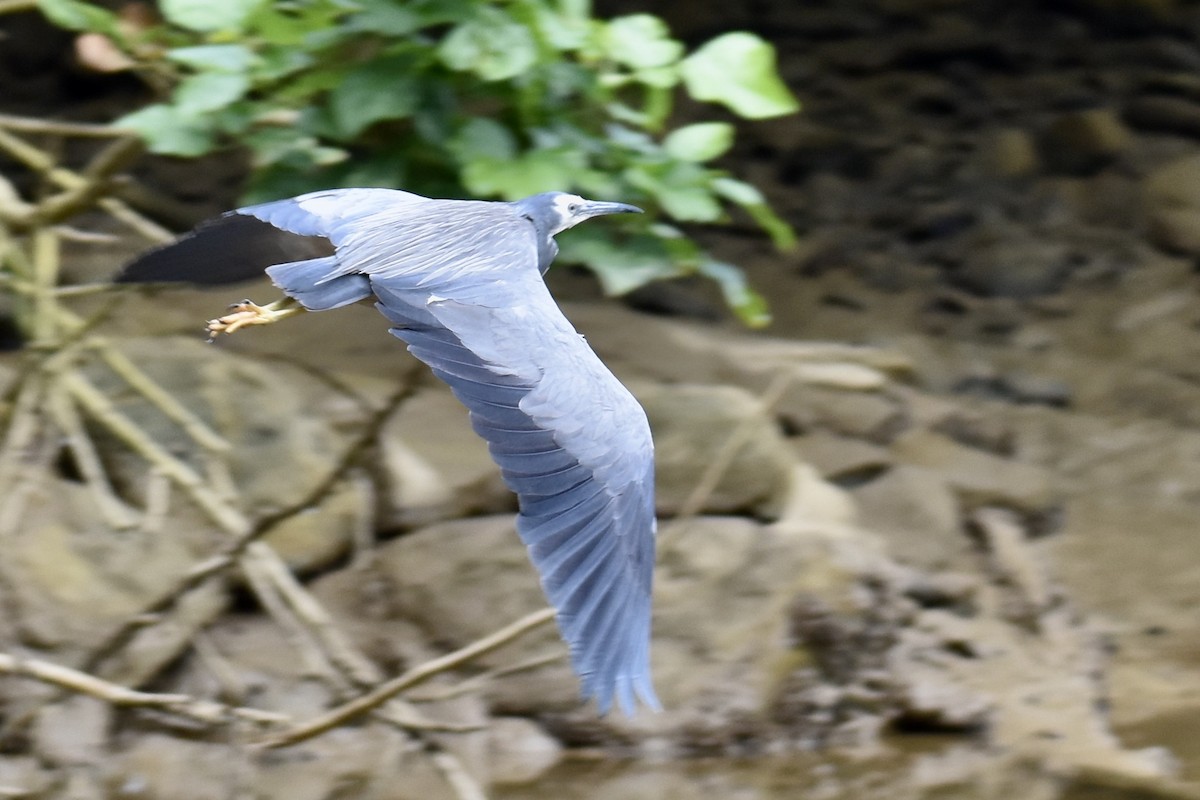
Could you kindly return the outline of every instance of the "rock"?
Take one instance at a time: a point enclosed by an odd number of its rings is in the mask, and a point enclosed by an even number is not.
[[[861,439],[840,435],[824,429],[816,429],[804,435],[790,440],[803,460],[815,467],[822,477],[828,480],[844,484],[854,484],[886,469],[891,465],[891,458],[886,448]]]
[[[473,430],[466,409],[446,388],[423,389],[401,407],[380,433],[381,501],[378,524],[383,528],[410,527],[474,513],[492,513],[515,510],[516,500],[501,478],[499,469],[490,458],[487,445]]]
[[[962,445],[943,435],[925,430],[912,430],[892,443],[892,455],[899,462],[924,468],[937,474],[950,487],[967,510],[987,505],[1005,506],[1026,514],[1043,515],[1053,510],[1061,498],[1051,473],[1039,466],[1001,457]]]
[[[1171,253],[1194,256],[1200,255],[1200,207],[1156,207],[1151,210],[1149,217],[1149,235],[1154,244]]]
[[[760,392],[782,373],[793,375],[798,386],[810,384],[853,390],[871,390],[883,388],[893,376],[909,375],[914,364],[899,350],[824,342],[806,342],[737,332],[639,314],[611,307],[567,305],[567,313],[608,366],[626,383],[641,377],[656,382],[698,384],[732,384]]]
[[[1200,105],[1188,98],[1158,95],[1137,97],[1128,103],[1123,116],[1133,128],[1140,131],[1177,134],[1193,138],[1200,137]]]
[[[748,511],[767,516],[777,513],[779,501],[787,487],[788,476],[794,457],[777,425],[756,397],[740,389],[724,386],[639,386],[638,394],[649,418],[655,442],[657,506],[661,514],[674,515],[683,508],[712,464],[728,456],[728,449],[735,436],[741,441],[716,486],[696,511],[714,513]]]
[[[1152,241],[1169,252],[1190,255],[1200,254],[1200,191],[1196,187],[1200,186],[1200,156],[1184,156],[1162,164],[1142,180],[1141,192],[1147,206],[1148,230]]]
[[[1175,208],[1200,209],[1200,155],[1190,155],[1177,158],[1162,164],[1145,176],[1142,185],[1142,191],[1151,208]]]
[[[779,515],[780,522],[791,520],[808,524],[851,525],[857,521],[857,509],[851,495],[840,487],[823,479],[815,468],[807,464],[795,464],[792,469],[789,488]]]
[[[333,611],[360,648],[385,662],[412,664],[466,644],[545,606],[539,579],[516,532],[512,514],[440,522],[376,547],[367,572],[343,570],[318,580],[313,592]],[[579,705],[577,681],[565,661],[500,679],[488,687],[484,695],[500,711],[525,713],[532,709],[567,709]],[[566,651],[553,626],[544,626],[501,651],[482,657],[477,663],[484,666],[508,665],[532,655]]]
[[[1129,305],[1115,317],[1112,324],[1115,331],[1124,334],[1130,334],[1164,319],[1183,316],[1195,301],[1193,295],[1172,290],[1155,297]]]
[[[265,615],[226,616],[207,630],[208,657],[193,655],[183,662],[171,685],[171,689],[199,697],[220,698],[286,714],[296,719],[312,717],[329,707],[337,698],[331,689],[317,678],[320,665],[312,663],[307,651],[299,651],[276,621]],[[212,669],[211,657],[220,658],[221,669]]]
[[[227,744],[196,741],[150,733],[134,739],[128,747],[115,754],[107,779],[116,796],[142,798],[170,797],[174,800],[220,800],[234,794],[249,793],[263,800],[320,800],[349,793],[387,800],[452,800],[457,796],[424,753],[407,745],[405,734],[382,724],[341,729],[287,750],[263,754],[231,749]]]
[[[1109,108],[1094,108],[1064,113],[1053,122],[1044,136],[1043,145],[1048,166],[1055,170],[1068,173],[1092,172],[1112,160],[1126,150],[1132,142],[1132,135],[1115,111]]]
[[[963,244],[964,261],[950,276],[954,283],[972,292],[988,297],[1028,298],[1061,290],[1072,270],[1069,245],[1045,236],[1036,235],[1005,225],[979,225]]]
[[[68,663],[97,645],[115,625],[140,612],[176,581],[207,551],[200,550],[184,535],[173,536],[138,528],[116,531],[106,526],[96,511],[92,494],[80,483],[47,479],[28,496],[20,534],[11,539],[4,569],[9,582],[9,610],[15,617],[22,640],[29,645],[55,651],[55,660]],[[194,631],[212,620],[225,606],[216,584],[193,595],[192,613],[181,627],[183,636],[160,641],[167,646],[141,667],[151,670],[175,655]],[[129,652],[127,664],[145,656]]]
[[[899,432],[906,423],[904,408],[892,398],[884,393],[843,391],[811,386],[795,386],[784,394],[776,406],[778,413],[792,428],[806,433],[825,429],[840,435],[881,443],[887,441]]]
[[[970,543],[964,532],[957,498],[945,479],[932,470],[904,464],[894,467],[879,477],[853,490],[853,497],[859,511],[859,524],[885,538],[890,551],[899,561],[924,569],[961,568],[972,564]]]
[[[349,437],[326,420],[326,411],[340,415],[344,399],[327,384],[294,366],[237,356],[195,339],[134,339],[123,341],[119,348],[158,384],[228,441],[233,449],[222,459],[215,459],[194,443],[177,424],[111,373],[96,366],[89,368],[89,376],[146,435],[202,474],[213,474],[246,513],[258,517],[296,503],[328,474]],[[361,491],[352,481],[336,486],[316,508],[285,520],[265,538],[294,569],[308,570],[330,561],[344,551],[363,505]],[[129,496],[140,497],[146,489],[147,463],[98,430],[116,484]],[[178,505],[169,514],[179,515]]]
[[[981,160],[989,173],[1002,178],[1013,178],[1026,176],[1035,173],[1040,165],[1034,138],[1027,132],[1018,128],[1001,128],[985,136],[980,146]]]
[[[500,717],[492,720],[489,725],[489,755],[491,783],[505,785],[532,783],[562,759],[563,746],[535,723],[527,719],[512,717]]]
[[[21,798],[26,797],[34,798],[42,796],[50,787],[52,773],[41,765],[38,759],[32,756],[0,756],[0,786],[9,797]]]
[[[32,728],[33,746],[44,763],[65,766],[100,765],[106,760],[108,753],[110,729],[114,720],[113,707],[104,701],[81,695],[76,695],[40,708]]]

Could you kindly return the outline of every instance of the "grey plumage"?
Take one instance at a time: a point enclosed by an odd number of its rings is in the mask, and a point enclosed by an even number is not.
[[[221,227],[234,225],[243,246],[251,227],[241,220],[260,220],[262,236],[288,236],[330,244],[334,253],[289,260],[299,246],[280,239],[279,260],[264,266],[273,283],[310,310],[326,310],[374,296],[378,310],[393,324],[391,330],[468,407],[473,428],[484,439],[521,507],[516,526],[540,575],[586,696],[594,697],[602,713],[615,701],[628,713],[640,702],[658,708],[649,668],[651,592],[655,542],[653,447],[644,411],[561,314],[540,276],[557,253],[553,235],[593,215],[638,210],[616,203],[598,203],[562,193],[548,193],[512,203],[436,200],[387,189],[330,190],[237,210],[176,244],[187,257],[176,267],[169,246],[129,265],[120,280],[202,280],[189,273],[198,254],[222,255]],[[262,267],[262,246],[251,259],[224,252],[224,272],[249,277]]]

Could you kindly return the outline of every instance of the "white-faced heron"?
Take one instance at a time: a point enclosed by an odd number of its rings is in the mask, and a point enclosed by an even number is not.
[[[429,366],[469,410],[470,420],[520,501],[516,527],[541,578],[585,695],[594,697],[602,714],[615,701],[629,714],[638,700],[655,709],[659,707],[650,676],[649,649],[655,530],[653,443],[644,411],[563,316],[541,277],[559,251],[553,236],[593,216],[641,210],[621,203],[589,201],[572,194],[550,192],[511,202],[440,200],[388,189],[345,189],[318,192],[232,211],[170,245],[142,256],[121,272],[118,281],[222,283],[266,273],[283,292],[308,310],[327,310],[371,297],[412,354]],[[270,312],[250,304],[215,327],[230,329],[272,318]]]

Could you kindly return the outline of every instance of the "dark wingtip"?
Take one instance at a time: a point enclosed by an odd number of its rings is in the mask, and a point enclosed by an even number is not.
[[[203,223],[192,232],[171,243],[147,252],[126,265],[114,278],[115,283],[183,283],[197,285],[219,285],[241,282],[261,277],[269,266],[333,254],[333,249],[327,239],[289,233],[260,220],[234,212]]]

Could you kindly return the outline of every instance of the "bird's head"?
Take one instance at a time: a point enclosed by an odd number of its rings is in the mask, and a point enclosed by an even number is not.
[[[561,192],[547,192],[522,199],[516,202],[522,213],[531,219],[538,228],[553,236],[592,217],[617,213],[642,213],[642,209],[625,203],[595,201],[587,200],[577,195]]]

